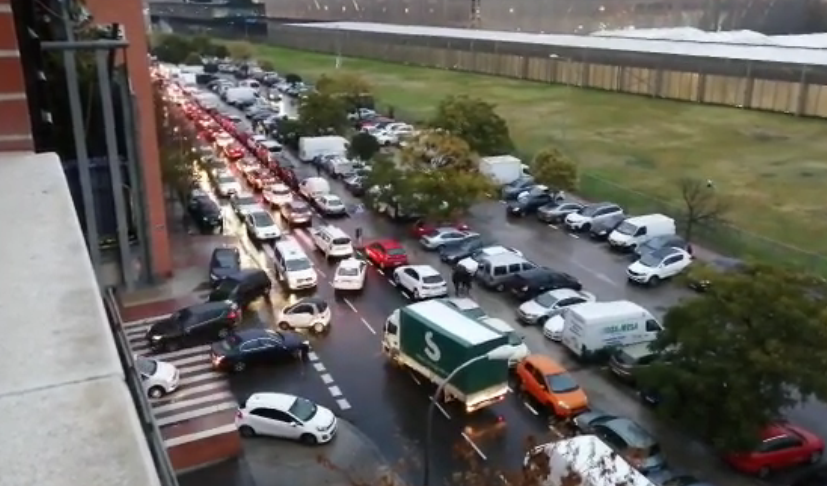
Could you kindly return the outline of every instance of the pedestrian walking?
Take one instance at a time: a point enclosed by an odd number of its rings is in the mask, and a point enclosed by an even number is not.
[[[462,266],[463,270],[461,274],[462,280],[462,284],[464,295],[468,296],[470,295],[473,279],[473,275],[469,272]]]
[[[463,268],[458,266],[452,274],[452,282],[456,295],[459,296],[461,295],[463,287],[462,275],[461,274],[462,270],[459,269]]]

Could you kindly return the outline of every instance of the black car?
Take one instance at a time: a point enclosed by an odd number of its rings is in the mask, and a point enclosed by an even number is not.
[[[683,238],[677,235],[666,235],[655,237],[636,247],[633,252],[633,259],[638,260],[643,256],[665,248],[677,248],[689,252],[691,255],[691,248],[688,242]]]
[[[170,352],[182,348],[211,343],[228,336],[241,320],[242,313],[238,305],[230,301],[221,301],[198,304],[180,310],[169,317],[152,325],[146,335],[147,340],[151,349],[156,352]]]
[[[501,190],[501,198],[506,201],[515,199],[523,192],[527,191],[537,185],[533,177],[529,176],[524,176],[511,183],[504,186]]]
[[[210,260],[209,269],[209,276],[210,282],[213,287],[217,286],[222,280],[236,273],[241,270],[241,266],[240,253],[238,249],[233,247],[223,247],[214,249]]]
[[[451,265],[455,264],[461,260],[470,256],[475,252],[489,245],[480,238],[476,238],[464,242],[458,246],[448,247],[443,247],[439,250],[440,260]]]
[[[232,334],[222,341],[213,344],[211,351],[211,361],[214,368],[218,370],[239,372],[250,366],[276,363],[290,359],[303,359],[309,351],[309,343],[306,338],[296,333],[263,329],[246,329]]]
[[[582,290],[582,284],[574,277],[568,274],[556,271],[543,267],[539,267],[527,272],[514,276],[505,282],[505,288],[513,295],[521,301],[526,301],[531,299],[546,291],[564,288],[566,288],[578,291]]]
[[[536,213],[539,208],[548,204],[554,201],[554,196],[546,189],[544,189],[540,186],[536,186],[526,194],[513,201],[509,201],[506,207],[506,216],[521,216]]]
[[[224,301],[230,301],[234,302],[240,306],[245,307],[259,297],[268,297],[272,288],[272,283],[267,273],[260,269],[243,269],[235,273],[227,276],[225,276],[216,288],[212,290],[208,298],[209,302]]]
[[[203,233],[213,233],[217,230],[221,231],[223,228],[223,216],[220,208],[216,202],[211,199],[208,195],[200,193],[195,193],[190,198],[187,205],[188,213],[194,225]]]
[[[614,214],[606,218],[595,221],[590,228],[589,233],[590,238],[594,240],[606,240],[611,233],[626,219],[626,215],[621,213],[619,214]]]
[[[349,192],[355,196],[362,196],[365,192],[364,184],[365,182],[365,177],[356,175],[343,181],[344,185]]]

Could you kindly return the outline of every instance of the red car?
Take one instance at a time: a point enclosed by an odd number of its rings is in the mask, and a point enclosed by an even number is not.
[[[225,148],[225,156],[232,161],[242,158],[245,154],[243,149],[237,145],[230,145]]]
[[[724,460],[737,470],[749,474],[765,477],[774,471],[793,467],[798,465],[819,463],[824,449],[824,441],[819,437],[804,429],[788,424],[774,424],[769,426],[763,431],[761,443],[751,452],[731,453],[724,456]]]
[[[439,228],[451,227],[461,231],[466,231],[470,229],[467,224],[455,222],[453,223],[430,223],[419,219],[412,227],[411,234],[414,238],[418,239],[434,231]]]
[[[398,241],[386,239],[388,240],[381,240],[369,243],[365,247],[365,252],[369,261],[373,263],[381,269],[397,267],[408,264],[408,258],[405,250]]]

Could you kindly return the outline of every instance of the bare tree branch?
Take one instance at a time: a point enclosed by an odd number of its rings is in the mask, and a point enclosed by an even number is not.
[[[730,210],[731,206],[728,200],[722,197],[715,189],[711,181],[703,181],[692,178],[683,178],[678,181],[679,188],[684,205],[686,230],[686,240],[690,241],[695,227],[700,224],[707,224],[722,220],[724,215]]]

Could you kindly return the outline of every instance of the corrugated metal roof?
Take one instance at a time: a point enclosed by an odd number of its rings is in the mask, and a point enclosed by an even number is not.
[[[604,34],[587,36],[542,34],[435,27],[398,25],[360,22],[329,22],[331,23],[289,24],[295,26],[331,30],[364,32],[427,37],[441,37],[468,40],[496,41],[506,43],[521,43],[548,46],[550,56],[555,56],[554,47],[566,47],[687,56],[705,58],[717,58],[805,65],[827,66],[827,49],[820,49],[816,46],[806,47],[779,42],[773,45],[724,42],[719,35],[715,40],[646,38]],[[689,34],[684,31],[684,37]],[[744,39],[743,33],[739,38]]]

